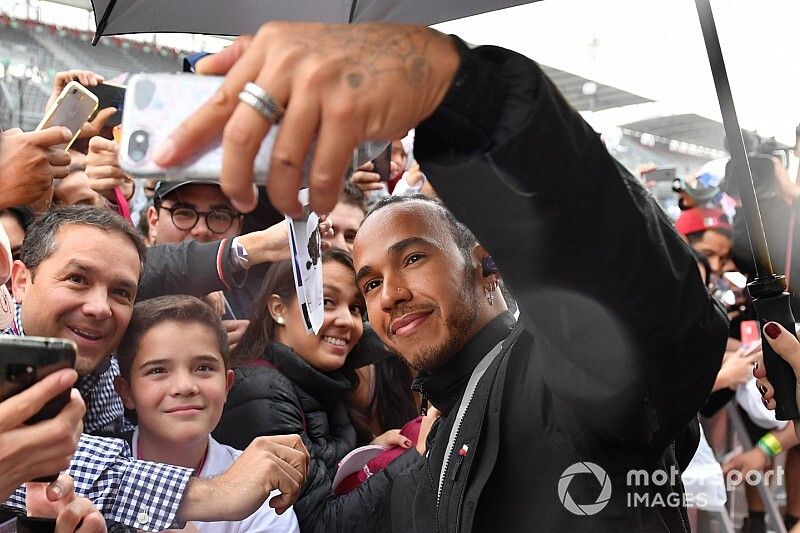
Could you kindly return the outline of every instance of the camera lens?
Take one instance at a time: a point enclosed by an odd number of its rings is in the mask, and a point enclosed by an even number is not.
[[[128,147],[128,153],[130,157],[134,162],[138,162],[144,159],[147,153],[149,144],[149,134],[143,130],[136,130],[131,134]]]
[[[77,93],[77,89],[73,89],[72,92],[73,95]]]
[[[31,385],[35,382],[36,376],[35,368],[29,365],[17,364],[8,364],[6,368],[6,380],[10,383],[12,383],[26,387]]]

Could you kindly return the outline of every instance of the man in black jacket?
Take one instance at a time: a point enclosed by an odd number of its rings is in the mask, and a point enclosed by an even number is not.
[[[385,342],[426,373],[418,384],[444,415],[431,431],[424,462],[395,482],[392,512],[396,531],[532,531],[679,531],[687,529],[674,444],[706,400],[725,349],[725,316],[706,293],[690,251],[644,188],[606,152],[597,134],[568,106],[534,61],[495,47],[472,48],[425,28],[396,25],[340,26],[269,24],[253,39],[243,39],[198,70],[208,73],[231,70],[221,91],[174,135],[158,157],[160,165],[171,165],[225,127],[223,189],[241,209],[253,205],[249,165],[271,121],[281,118],[236,101],[246,82],[255,80],[275,105],[289,105],[274,149],[268,187],[273,205],[289,213],[298,213],[296,194],[306,150],[316,134],[316,152],[310,174],[312,207],[325,213],[334,205],[349,151],[365,138],[392,138],[417,123],[417,157],[442,199],[483,245],[466,248],[444,210],[419,198],[375,210],[358,231],[354,257],[373,326]],[[519,304],[522,319],[517,323],[507,314],[496,286],[497,273],[489,252]]]

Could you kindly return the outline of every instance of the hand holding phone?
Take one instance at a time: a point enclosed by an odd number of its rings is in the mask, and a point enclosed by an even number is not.
[[[51,189],[53,178],[62,178],[67,175],[71,157],[65,150],[53,148],[71,141],[72,133],[64,127],[52,127],[40,131],[24,132],[17,130],[4,132],[2,136],[2,149],[0,153],[0,208],[29,204],[39,199]]]
[[[3,494],[14,489],[23,482],[38,479],[55,479],[54,475],[68,466],[81,432],[85,405],[77,391],[70,391],[78,376],[73,369],[75,352],[73,343],[59,339],[52,339],[0,336],[0,449],[4,450],[0,457],[0,501],[4,500]]]
[[[98,107],[98,98],[79,83],[72,81],[65,86],[56,100],[48,109],[45,115],[37,127],[36,131],[55,126],[64,126],[73,133],[73,137],[66,143],[53,148],[68,150],[81,131],[85,124]]]

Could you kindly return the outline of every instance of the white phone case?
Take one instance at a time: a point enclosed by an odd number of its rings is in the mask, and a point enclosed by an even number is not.
[[[126,90],[122,123],[122,135],[119,162],[125,172],[135,177],[152,177],[164,179],[204,179],[218,181],[222,165],[221,136],[214,140],[208,147],[186,161],[181,166],[163,168],[152,161],[152,155],[173,130],[211,97],[224,81],[222,77],[189,74],[143,73],[132,77]],[[254,174],[256,183],[265,184],[270,155],[279,127],[273,126],[264,141],[254,163]]]

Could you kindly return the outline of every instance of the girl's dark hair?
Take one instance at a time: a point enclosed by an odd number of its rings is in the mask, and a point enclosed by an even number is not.
[[[273,360],[271,345],[275,338],[275,332],[276,324],[269,312],[267,304],[270,296],[276,293],[286,304],[296,298],[296,293],[291,260],[286,260],[273,264],[268,270],[262,282],[261,288],[252,305],[253,313],[248,327],[232,355],[232,366],[236,367],[266,357],[269,362]],[[352,258],[348,252],[337,248],[331,248],[323,253],[322,257],[323,265],[329,261],[334,261],[344,266],[355,273]]]
[[[198,324],[207,328],[215,335],[218,347],[226,369],[230,367],[230,362],[227,337],[225,329],[220,319],[207,304],[195,297],[186,295],[167,295],[146,300],[135,304],[131,321],[124,335],[116,354],[120,367],[120,374],[126,381],[130,381],[130,374],[134,359],[138,353],[141,340],[149,330],[165,322],[176,322],[188,324]]]
[[[375,394],[370,405],[371,412],[377,417],[381,432],[403,427],[406,423],[414,419],[418,414],[414,397],[411,387],[413,379],[412,373],[406,363],[398,357],[391,357],[380,361],[375,364]]]

